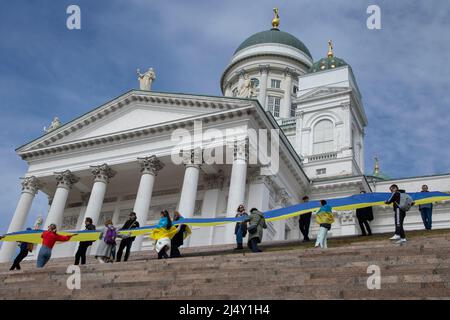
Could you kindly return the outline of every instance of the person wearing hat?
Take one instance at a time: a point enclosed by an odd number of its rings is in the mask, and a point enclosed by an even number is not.
[[[303,242],[309,242],[310,240],[308,235],[309,235],[310,224],[312,215],[312,212],[307,212],[305,213],[300,215],[299,220],[299,227],[300,231],[302,234],[304,239]],[[307,203],[309,201],[309,197],[305,195],[302,199],[303,203]]]

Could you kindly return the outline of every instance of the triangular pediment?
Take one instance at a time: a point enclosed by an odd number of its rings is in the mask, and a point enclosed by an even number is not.
[[[345,87],[319,87],[321,88],[316,88],[309,91],[297,97],[297,99],[301,100],[305,100],[321,98],[349,91],[349,88]]]
[[[247,100],[219,97],[163,93],[133,90],[105,104],[21,147],[15,150],[19,153],[65,144],[87,140],[99,137],[105,137],[148,127],[167,124],[195,118],[238,108],[250,104]]]
[[[207,110],[203,108],[195,108],[177,107],[173,106],[169,107],[157,105],[141,103],[134,103],[126,108],[99,120],[91,126],[70,135],[59,140],[58,143],[65,143],[76,140],[80,140],[109,135],[158,124],[168,123],[185,118],[190,118],[198,115],[205,114]]]

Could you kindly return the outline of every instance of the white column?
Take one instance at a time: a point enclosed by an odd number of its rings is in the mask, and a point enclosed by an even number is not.
[[[72,185],[78,181],[78,178],[69,170],[64,171],[56,173],[57,188],[52,201],[50,209],[45,222],[45,227],[53,223],[59,228],[61,228],[63,220],[64,211],[69,194]]]
[[[291,104],[292,78],[292,70],[288,68],[287,67],[285,71],[284,92],[284,108],[282,108],[281,115],[282,118],[287,118],[291,117],[290,114]]]
[[[260,103],[264,110],[266,110],[267,89],[268,76],[269,70],[269,65],[263,65],[265,66],[260,66],[260,71],[261,75],[260,84],[259,99],[258,99]]]
[[[238,206],[244,203],[246,184],[247,165],[248,153],[247,143],[246,139],[241,141],[236,141],[234,147],[234,156],[230,180],[227,208],[227,217],[235,217]],[[234,243],[234,224],[226,224],[226,228],[225,243]]]
[[[22,231],[25,223],[34,198],[37,193],[39,187],[39,183],[37,178],[33,176],[22,179],[22,192],[18,203],[12,219],[8,229],[7,233]],[[1,249],[0,254],[0,262],[7,262],[12,260],[15,254],[15,251],[17,246],[16,242],[4,242]]]
[[[194,214],[197,191],[200,169],[200,165],[202,162],[202,156],[199,150],[191,150],[183,152],[183,161],[185,165],[185,171],[183,183],[178,210],[184,218],[191,218]]]
[[[204,194],[202,206],[201,210],[202,218],[215,218],[219,207],[219,201],[221,193],[221,189],[223,188],[224,179],[223,172],[219,171],[218,174],[207,175],[205,178],[206,186],[206,190]],[[195,232],[200,234],[196,239],[210,239],[208,244],[213,245],[214,233],[214,227],[202,227]]]
[[[148,214],[151,202],[151,197],[152,195],[155,178],[157,174],[165,165],[155,156],[149,156],[151,157],[139,158],[138,160],[141,166],[141,173],[142,173],[138,190],[133,210],[136,213],[137,219],[141,226],[145,226],[147,224]],[[139,251],[141,248],[143,236],[139,236],[134,240],[132,247],[132,251]]]
[[[92,166],[92,173],[94,176],[94,183],[89,199],[84,218],[90,217],[95,225],[97,225],[98,221],[101,211],[106,190],[108,184],[110,179],[115,176],[116,172],[110,168],[107,164],[104,164],[99,166]]]

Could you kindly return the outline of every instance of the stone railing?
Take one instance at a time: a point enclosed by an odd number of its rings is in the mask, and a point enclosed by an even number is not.
[[[308,162],[312,162],[329,160],[336,159],[337,157],[337,152],[328,152],[330,153],[326,153],[314,155],[308,156],[306,157],[308,161]]]

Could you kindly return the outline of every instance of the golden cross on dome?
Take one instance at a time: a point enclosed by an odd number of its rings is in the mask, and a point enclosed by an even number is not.
[[[380,172],[379,160],[378,156],[376,156],[374,157],[375,161],[374,172],[375,174],[379,174]]]
[[[334,56],[333,51],[333,47],[332,40],[329,40],[328,43],[328,51],[327,55],[328,57],[332,57]]]
[[[273,8],[274,13],[275,15],[272,21],[272,25],[273,29],[278,29],[280,20],[278,12],[278,8]]]

